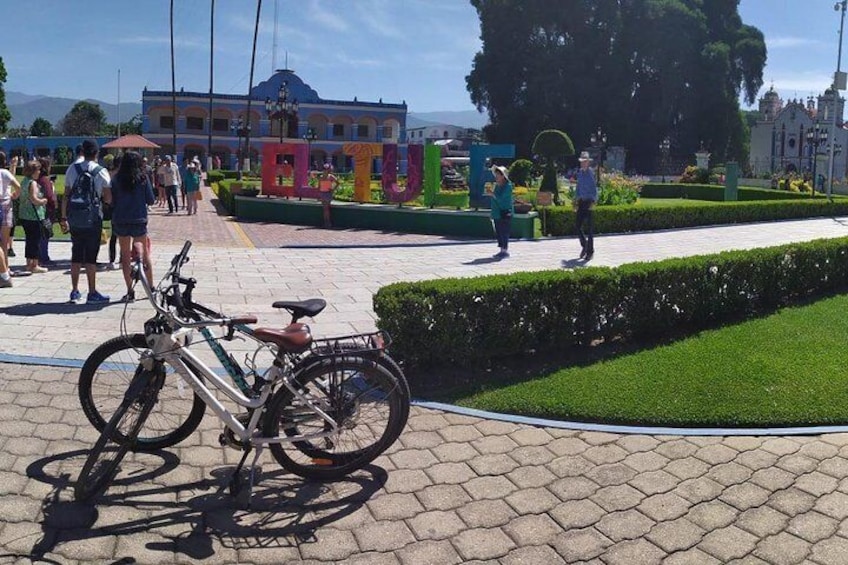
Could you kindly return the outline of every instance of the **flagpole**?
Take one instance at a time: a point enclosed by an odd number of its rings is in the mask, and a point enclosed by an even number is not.
[[[118,80],[117,85],[117,139],[121,136],[120,130],[121,126],[120,113],[120,102],[121,98],[120,91],[120,87],[121,71],[119,67],[117,75]]]

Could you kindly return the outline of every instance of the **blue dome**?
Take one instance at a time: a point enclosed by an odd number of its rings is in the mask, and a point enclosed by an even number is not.
[[[316,91],[307,84],[291,70],[285,69],[278,70],[268,79],[260,83],[251,90],[251,98],[263,100],[269,98],[276,101],[281,85],[285,82],[288,89],[290,99],[294,99],[301,103],[306,103],[317,102],[321,100]]]

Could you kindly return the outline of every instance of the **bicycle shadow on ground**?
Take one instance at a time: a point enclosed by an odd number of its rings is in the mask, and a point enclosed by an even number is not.
[[[70,302],[47,302],[25,303],[0,308],[0,314],[6,314],[12,316],[34,316],[56,314],[74,314],[82,312],[91,312],[98,311],[111,305],[124,305],[119,300],[114,302],[98,303],[89,304],[82,302],[78,304]]]
[[[52,486],[51,493],[42,501],[42,537],[33,546],[29,557],[35,560],[50,556],[64,542],[156,532],[166,541],[147,542],[146,548],[163,552],[163,557],[169,559],[173,553],[180,553],[194,560],[201,560],[214,555],[216,544],[235,550],[288,548],[295,550],[304,544],[317,542],[315,531],[349,516],[361,508],[386,483],[388,476],[385,470],[373,464],[340,480],[323,482],[305,480],[279,468],[265,472],[258,469],[249,508],[245,506],[245,497],[230,496],[227,487],[234,465],[215,468],[209,477],[189,482],[162,484],[179,464],[179,457],[168,451],[132,455],[154,468],[135,473],[125,473],[123,468],[110,488],[92,504],[73,501],[73,484],[88,450],[77,450],[39,459],[28,466],[27,476]]]

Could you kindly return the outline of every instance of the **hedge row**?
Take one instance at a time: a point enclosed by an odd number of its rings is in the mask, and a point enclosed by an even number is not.
[[[536,351],[549,351],[613,340],[668,336],[674,332],[693,331],[772,311],[776,308],[848,288],[848,237],[768,248],[626,265],[615,268],[596,267],[570,271],[563,270],[394,284],[381,288],[373,299],[379,327],[393,337],[392,354],[416,369],[431,366],[472,366],[496,358]]]
[[[216,193],[219,201],[230,215],[234,214],[235,210],[235,201],[230,186],[233,181],[222,180],[212,185],[213,189]]]
[[[848,215],[848,199],[838,199],[831,202],[823,198],[794,200],[733,202],[706,202],[687,206],[647,207],[628,205],[596,207],[594,214],[594,233],[619,233],[681,228],[710,225],[731,224],[829,216]],[[545,212],[544,235],[556,236],[575,235],[575,211],[569,206],[547,208]]]
[[[696,200],[719,201],[724,201],[724,186],[713,185],[675,183],[647,183],[640,189],[640,196],[647,198],[683,198]],[[809,194],[762,188],[750,187],[738,187],[738,201],[765,200],[781,200],[812,199]],[[825,198],[825,195],[817,194],[814,198]]]

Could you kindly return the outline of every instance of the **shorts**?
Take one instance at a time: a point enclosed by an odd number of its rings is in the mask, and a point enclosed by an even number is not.
[[[86,264],[96,264],[98,254],[101,243],[101,227],[96,228],[80,229],[71,229],[71,240],[72,244],[71,255],[71,263]]]
[[[11,200],[0,202],[0,227],[7,227],[11,228],[13,225],[13,205]]]
[[[147,223],[116,223],[112,222],[112,233],[120,237],[141,237],[147,235]]]

